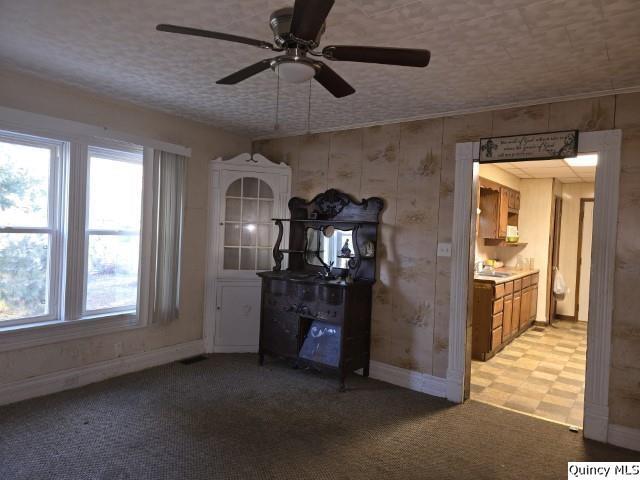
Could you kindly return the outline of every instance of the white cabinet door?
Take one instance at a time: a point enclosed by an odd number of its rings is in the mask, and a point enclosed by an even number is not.
[[[257,352],[259,340],[260,309],[261,287],[260,282],[250,283],[219,283],[217,291],[217,308],[219,313],[215,337],[217,346],[216,351],[225,352]]]

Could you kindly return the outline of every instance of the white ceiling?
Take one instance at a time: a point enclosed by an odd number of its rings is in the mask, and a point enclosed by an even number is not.
[[[580,167],[572,167],[562,159],[556,160],[534,161],[523,161],[511,163],[494,163],[492,165],[508,172],[519,178],[555,178],[564,183],[595,182],[596,166]]]
[[[640,86],[640,0],[336,0],[322,44],[355,44],[428,48],[433,53],[430,67],[422,69],[334,62],[332,66],[356,88],[357,94],[336,100],[316,83],[312,89],[311,130],[322,130],[490,106]],[[270,70],[235,86],[216,85],[214,81],[261,59],[272,56],[274,52],[207,39],[155,32],[156,23],[173,23],[271,40],[268,19],[270,12],[294,0],[0,0],[0,64],[197,120],[250,136],[274,135],[276,77]],[[280,135],[306,131],[309,85],[286,85],[286,93],[280,96]]]

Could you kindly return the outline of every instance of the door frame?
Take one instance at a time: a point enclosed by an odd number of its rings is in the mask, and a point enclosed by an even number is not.
[[[563,204],[562,196],[558,195],[554,195],[552,206],[552,229],[550,243],[548,268],[547,297],[546,313],[547,319],[547,324],[551,325],[554,319],[557,307],[557,301],[554,296],[553,287],[555,279],[556,270],[554,270],[554,262],[556,268],[559,267],[559,259],[561,228]]]
[[[578,236],[577,261],[575,288],[574,320],[579,321],[579,304],[580,282],[581,265],[583,229],[585,204],[588,202],[594,203],[594,214],[595,212],[595,207],[594,198],[580,198],[580,206]],[[592,222],[592,231],[593,233],[594,226]],[[591,249],[593,252],[593,244]]]
[[[216,323],[219,319],[219,308],[217,290],[220,285],[234,283],[238,285],[260,285],[260,280],[253,272],[237,274],[221,272],[218,267],[222,261],[219,248],[221,239],[219,223],[225,196],[223,172],[238,172],[244,176],[250,175],[266,180],[266,176],[272,177],[275,173],[279,186],[271,185],[274,190],[274,218],[283,218],[288,216],[287,205],[291,195],[291,168],[283,162],[276,163],[259,154],[243,153],[225,161],[220,157],[209,162],[209,170],[207,230],[207,254],[205,267],[203,333],[204,344],[206,353],[222,352],[257,351],[259,341],[256,337],[256,344],[242,347],[220,345],[216,344]],[[288,225],[286,225],[283,246],[288,242]]]
[[[609,384],[615,260],[619,191],[621,145],[622,133],[620,129],[594,132],[580,132],[578,150],[580,154],[597,153],[599,159],[596,173],[594,215],[592,249],[592,268],[590,290],[590,320],[588,324],[587,355],[585,384],[584,437],[604,442],[608,440],[609,417]],[[478,175],[479,142],[456,143],[456,155],[452,244],[452,258],[447,386],[447,399],[460,404],[465,398],[465,385],[469,377],[472,304],[469,300],[473,282],[473,242],[475,237],[476,201],[473,194],[474,180]]]

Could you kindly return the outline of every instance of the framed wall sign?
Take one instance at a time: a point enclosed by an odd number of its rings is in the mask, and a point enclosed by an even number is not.
[[[480,139],[479,163],[507,162],[521,160],[542,160],[564,158],[577,156],[578,138],[578,130],[552,132],[535,134],[486,138]]]

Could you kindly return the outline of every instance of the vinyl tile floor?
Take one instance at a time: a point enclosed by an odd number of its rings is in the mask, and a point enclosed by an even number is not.
[[[542,327],[535,326],[526,331],[488,361],[472,361],[471,374],[471,399],[574,426],[582,428],[584,403],[584,386],[586,359],[587,322],[555,321],[552,326]]]

